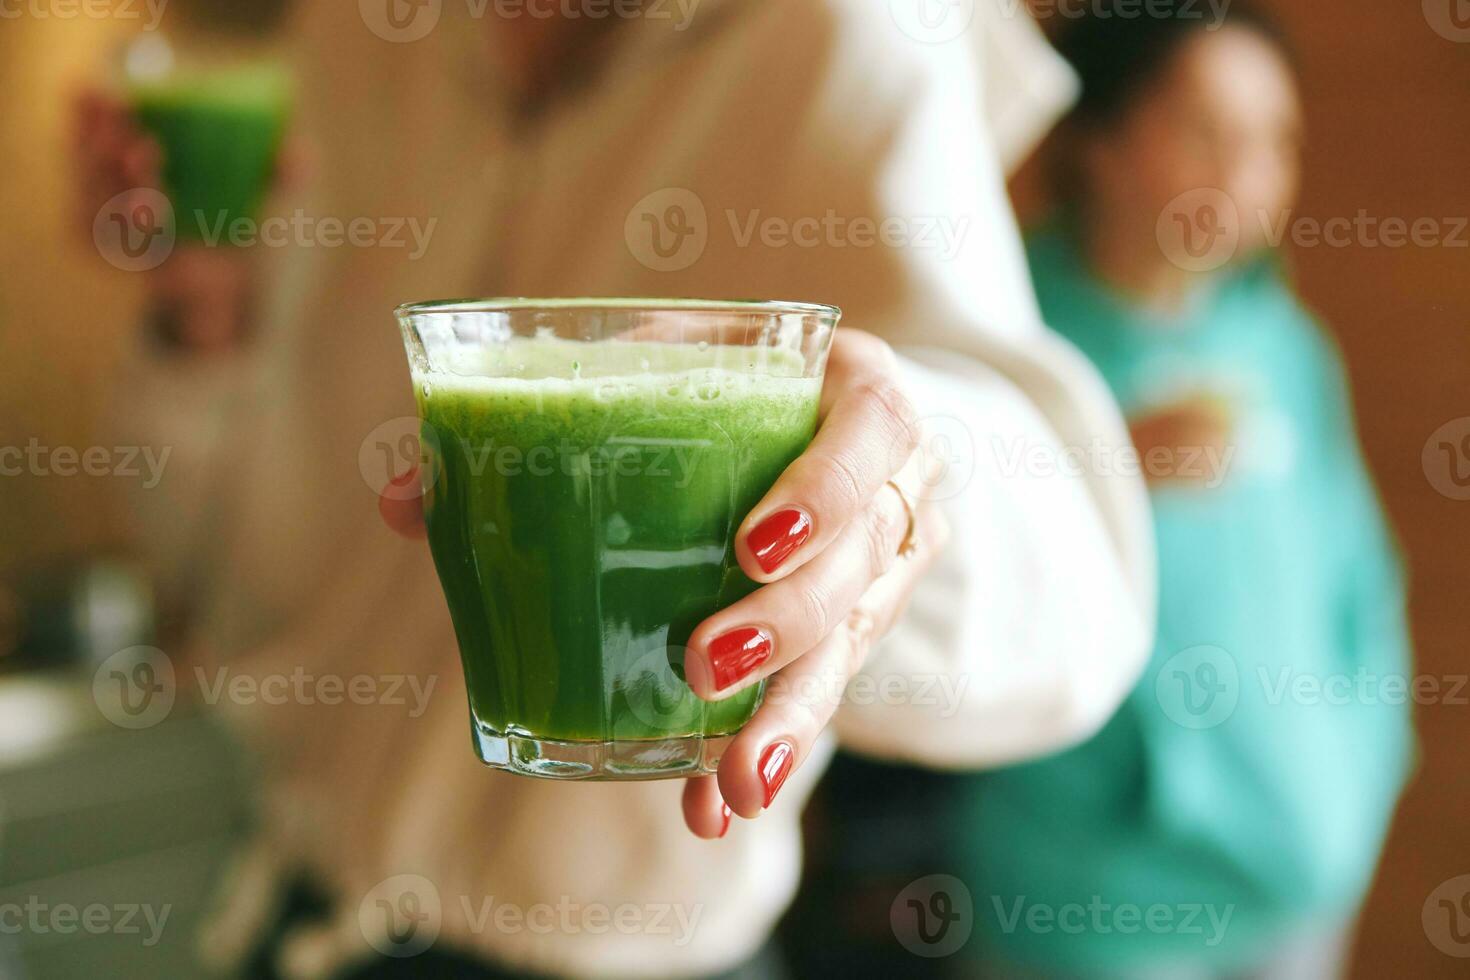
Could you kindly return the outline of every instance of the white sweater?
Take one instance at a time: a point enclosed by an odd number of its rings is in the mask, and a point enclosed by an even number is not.
[[[415,889],[441,945],[468,948],[537,971],[583,976],[676,977],[730,967],[757,949],[792,896],[799,870],[799,814],[831,745],[813,754],[768,812],[709,843],[682,827],[679,781],[568,785],[482,770],[473,757],[455,641],[425,545],[398,539],[379,523],[372,483],[383,478],[368,434],[414,413],[405,359],[389,310],[404,300],[475,295],[772,297],[840,304],[846,325],[882,334],[905,354],[911,392],[954,451],[945,504],[955,537],[867,668],[871,684],[838,712],[834,733],[853,750],[937,767],[983,767],[1057,750],[1095,731],[1129,690],[1149,649],[1154,585],[1144,492],[1132,477],[1054,472],[1045,465],[1071,446],[1106,455],[1128,439],[1115,407],[1089,365],[1040,323],[984,110],[1005,132],[1030,139],[1058,66],[1040,57],[1034,29],[984,4],[966,34],[941,44],[911,38],[879,0],[703,0],[682,30],[678,16],[621,24],[612,59],[584,86],[530,125],[517,125],[498,96],[484,31],[452,0],[424,40],[391,44],[364,28],[352,4],[308,3],[295,29],[303,52],[300,125],[318,148],[314,187],[276,210],[311,217],[436,220],[422,256],[409,247],[257,246],[269,285],[254,353],[222,362],[144,355],[125,387],[119,421],[149,444],[174,447],[163,483],[137,500],[137,528],[157,552],[161,573],[208,596],[194,659],[234,676],[374,677],[408,675],[431,696],[420,706],[406,684],[403,704],[239,703],[230,711],[257,737],[272,795],[268,850],[311,869],[339,899],[332,924],[292,946],[291,968],[306,976],[366,954],[379,897],[396,906],[403,886]],[[639,216],[688,202],[703,251],[659,258]],[[978,62],[988,47],[1027,67],[1009,103]],[[890,224],[887,245],[854,220]],[[883,697],[885,678],[914,696]]]

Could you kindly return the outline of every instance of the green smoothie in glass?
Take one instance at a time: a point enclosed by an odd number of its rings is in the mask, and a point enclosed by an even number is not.
[[[733,555],[734,531],[787,465],[805,449],[815,432],[826,338],[788,330],[789,347],[752,343],[752,337],[776,337],[757,317],[754,325],[712,327],[715,343],[609,339],[571,340],[547,330],[480,343],[446,345],[415,358],[414,342],[433,348],[431,327],[410,340],[414,388],[423,424],[425,512],[432,553],[462,653],[477,750],[490,765],[538,775],[638,779],[706,771],[717,761],[710,752],[741,727],[760,702],[761,686],[714,703],[698,699],[682,680],[683,645],[701,620],[754,589]]]
[[[163,189],[172,204],[179,240],[229,241],[230,223],[239,218],[256,219],[270,184],[290,108],[290,89],[286,73],[275,65],[263,64],[225,69],[173,73],[155,81],[130,83],[129,96],[136,119],[160,143]]]

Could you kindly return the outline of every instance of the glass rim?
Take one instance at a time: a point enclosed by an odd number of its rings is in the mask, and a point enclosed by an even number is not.
[[[399,305],[394,311],[395,317],[406,318],[423,314],[450,313],[505,313],[526,311],[611,310],[658,312],[781,314],[813,315],[840,318],[841,310],[836,306],[804,302],[768,300],[716,300],[689,298],[602,297],[552,298],[516,297],[491,297],[487,298],[464,298],[418,301]]]

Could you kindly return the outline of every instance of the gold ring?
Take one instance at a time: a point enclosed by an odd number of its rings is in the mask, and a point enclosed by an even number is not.
[[[908,493],[894,480],[890,479],[885,484],[894,489],[903,504],[907,517],[907,529],[898,550],[898,556],[902,558],[910,558],[918,549],[917,516],[917,506]]]

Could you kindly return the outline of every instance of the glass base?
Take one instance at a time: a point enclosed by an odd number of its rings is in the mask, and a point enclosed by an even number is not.
[[[534,777],[571,780],[646,780],[689,777],[714,773],[725,750],[735,734],[686,736],[660,739],[604,741],[572,741],[547,739],[520,732],[500,732],[485,726],[476,726],[474,739],[476,752],[484,764],[492,768]]]

